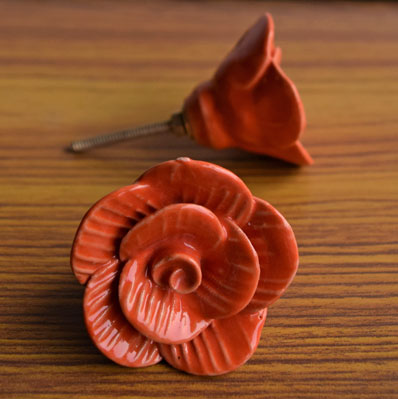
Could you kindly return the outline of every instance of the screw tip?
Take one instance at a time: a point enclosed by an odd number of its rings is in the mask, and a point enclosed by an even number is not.
[[[78,153],[80,152],[78,148],[78,146],[77,148],[75,144],[73,141],[70,145],[64,148],[65,151],[71,153]]]

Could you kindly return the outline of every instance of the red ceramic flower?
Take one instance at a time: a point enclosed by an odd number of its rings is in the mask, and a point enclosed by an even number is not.
[[[159,362],[162,357],[175,367],[194,374],[216,375],[231,371],[246,361],[257,347],[268,306],[281,296],[294,277],[298,264],[298,254],[294,234],[286,221],[270,204],[253,196],[243,182],[234,174],[214,164],[182,158],[157,165],[148,171],[134,184],[120,189],[104,197],[89,210],[79,226],[72,249],[71,262],[74,273],[80,282],[87,285],[84,300],[84,313],[88,331],[96,346],[109,358],[122,365],[134,367],[147,366]]]
[[[239,147],[252,152],[270,155],[300,165],[308,165],[313,163],[312,159],[299,141],[299,137],[306,125],[304,109],[296,87],[281,69],[281,49],[274,46],[274,24],[270,14],[265,14],[249,29],[222,63],[212,79],[199,85],[186,100],[183,109],[190,133],[198,143],[215,148]]]

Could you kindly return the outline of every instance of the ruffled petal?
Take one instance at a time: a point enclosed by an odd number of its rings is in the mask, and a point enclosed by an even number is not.
[[[274,24],[270,14],[265,14],[257,20],[255,24],[248,29],[235,46],[219,66],[214,79],[227,87],[231,85],[238,88],[248,88],[254,85],[263,74],[269,63],[274,52]]]
[[[257,252],[260,266],[260,277],[257,289],[252,300],[243,312],[251,313],[267,307],[277,300],[285,291],[292,281],[296,273],[298,266],[298,249],[294,234],[289,224],[281,214],[267,202],[255,197],[255,209],[249,223],[243,229],[249,239]]]
[[[206,253],[215,251],[225,239],[226,233],[218,218],[209,210],[202,206],[191,204],[173,204],[163,208],[154,214],[144,219],[126,234],[120,246],[120,258],[123,262],[131,258],[137,258],[141,252],[146,250],[155,251],[162,247],[167,247],[175,243],[183,248],[188,245],[193,246],[199,251],[202,256]]]
[[[107,265],[116,259],[121,238],[126,234],[128,230],[144,217],[152,213],[162,206],[161,199],[153,187],[140,184],[134,184],[120,189],[106,196],[91,207],[83,219],[77,231],[71,253],[71,263],[72,269],[79,282],[83,284],[87,282],[88,278],[99,268]]]
[[[250,191],[240,178],[231,172],[219,166],[201,161],[195,161],[188,158],[180,158],[176,160],[165,162],[150,169],[138,180],[142,184],[147,184],[157,188],[159,192],[162,192],[162,200],[171,203],[192,203],[204,206],[214,212],[217,216],[228,217],[235,221],[239,226],[246,224],[251,214],[253,206],[253,200]]]
[[[178,345],[171,345],[159,344],[160,353],[169,364],[176,368],[192,374],[203,375],[219,375],[232,371],[247,361],[257,348],[266,316],[266,309],[253,314],[240,314],[224,319],[214,320],[208,328],[191,341]]]
[[[84,299],[84,310],[85,320],[88,332],[91,338],[99,350],[110,359],[121,365],[131,367],[140,367],[149,366],[158,363],[161,359],[157,345],[152,341],[141,334],[130,325],[124,316],[120,308],[118,301],[118,276],[119,262],[116,260],[100,269],[92,276],[86,288]]]
[[[268,147],[267,151],[267,155],[278,158],[291,163],[302,166],[308,165],[312,165],[314,162],[312,158],[308,152],[304,147],[300,141],[296,141],[291,145],[287,147],[281,148]],[[251,150],[255,153],[257,151]]]
[[[227,237],[223,245],[214,255],[202,260],[202,283],[195,293],[202,301],[205,315],[209,318],[218,318],[227,317],[236,314],[248,305],[254,294],[257,287],[260,272],[257,254],[249,240],[241,229],[232,222],[228,220],[223,220],[224,226],[227,232]]]
[[[180,294],[170,289],[161,287],[155,284],[147,277],[145,259],[141,257],[133,261],[128,262],[121,275],[119,289],[119,296],[120,304],[124,314],[131,324],[143,334],[159,343],[181,343],[192,339],[208,326],[211,320],[204,318],[200,302],[194,294]]]
[[[251,93],[252,105],[254,111],[258,122],[258,130],[255,125],[251,127],[254,133],[260,137],[262,129],[263,136],[266,131],[266,137],[264,137],[264,142],[258,141],[253,141],[253,151],[256,151],[256,144],[261,146],[261,144],[282,149],[291,145],[297,140],[305,128],[306,122],[304,108],[297,89],[292,81],[274,60],[269,65]]]

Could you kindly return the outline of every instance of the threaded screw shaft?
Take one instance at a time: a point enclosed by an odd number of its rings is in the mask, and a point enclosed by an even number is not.
[[[113,143],[124,141],[128,139],[151,135],[153,135],[167,132],[171,130],[170,121],[163,122],[159,122],[145,125],[134,128],[106,134],[72,142],[67,149],[68,151],[76,153],[83,152],[92,148],[103,146]]]

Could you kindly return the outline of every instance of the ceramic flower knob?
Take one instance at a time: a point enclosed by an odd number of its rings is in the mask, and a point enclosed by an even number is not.
[[[221,64],[211,79],[197,86],[184,102],[182,112],[173,115],[169,121],[149,125],[133,129],[97,137],[72,143],[70,149],[77,152],[93,147],[147,134],[162,133],[170,130],[178,135],[188,135],[200,144],[217,149],[232,147],[240,148],[251,152],[269,155],[299,165],[312,165],[312,158],[298,140],[306,125],[304,109],[296,87],[281,69],[281,49],[274,46],[274,24],[270,14],[265,14],[247,31]]]
[[[312,159],[299,141],[299,137],[305,128],[306,123],[304,109],[296,87],[281,69],[281,49],[274,46],[274,24],[270,14],[265,14],[246,32],[219,67],[212,79],[198,86],[185,101],[183,112],[192,135],[198,143],[215,148],[237,147],[252,152],[270,155],[300,165],[308,165],[313,163]]]
[[[124,187],[104,197],[87,212],[77,231],[71,254],[72,269],[80,283],[85,284],[84,312],[87,329],[96,346],[110,359],[124,366],[139,367],[155,364],[163,358],[171,365],[192,374],[215,375],[231,371],[248,360],[257,347],[266,315],[266,308],[281,296],[293,279],[298,266],[298,252],[293,231],[284,218],[270,204],[253,196],[243,182],[234,174],[214,164],[182,158],[160,164],[149,170],[132,185]]]

